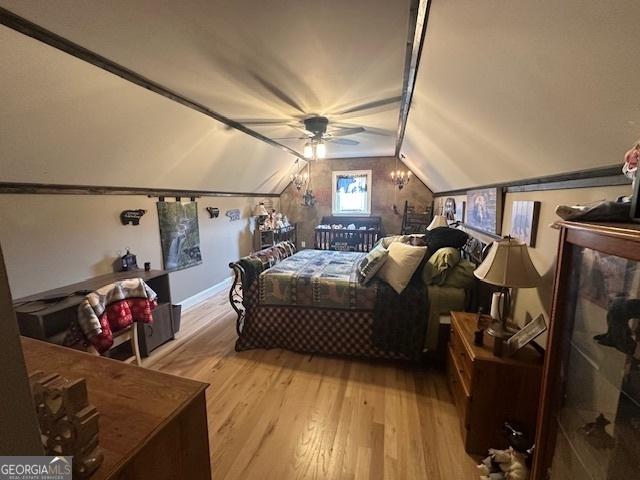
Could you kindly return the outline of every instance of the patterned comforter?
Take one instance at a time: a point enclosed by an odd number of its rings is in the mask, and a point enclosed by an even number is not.
[[[357,266],[366,253],[316,250],[303,250],[285,259],[262,273],[259,278],[260,304],[268,305],[305,306],[309,307],[372,310],[374,309],[377,295],[377,283],[373,282],[367,287],[359,282]]]

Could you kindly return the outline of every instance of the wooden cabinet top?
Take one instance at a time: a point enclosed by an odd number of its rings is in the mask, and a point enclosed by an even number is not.
[[[128,271],[105,274],[82,281],[14,300],[15,311],[19,313],[31,313],[32,305],[26,305],[46,298],[59,297],[69,297],[38,309],[37,314],[43,315],[79,304],[84,297],[83,294],[74,295],[74,293],[84,290],[94,291],[106,285],[119,281],[131,278],[141,278],[146,282],[168,274],[170,272],[163,270],[154,270],[146,271],[141,269]]]
[[[110,478],[144,447],[147,442],[207,388],[208,384],[130,365],[36,340],[22,337],[22,344],[28,373],[40,370],[46,373],[56,373],[70,380],[84,378],[87,386],[89,401],[99,411],[99,444],[104,452],[104,461],[95,474],[91,476],[91,480]]]
[[[497,357],[493,354],[494,338],[485,332],[483,340],[484,345],[480,346],[475,345],[473,341],[476,328],[478,315],[474,313],[462,312],[452,312],[451,317],[452,327],[456,329],[462,341],[463,346],[472,361],[490,362],[499,364],[516,366],[541,368],[543,363],[543,356],[539,353],[531,346],[527,345],[510,357],[509,356]]]

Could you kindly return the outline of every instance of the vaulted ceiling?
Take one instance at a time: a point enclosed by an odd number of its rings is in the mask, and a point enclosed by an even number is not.
[[[410,6],[410,0],[334,0],[312,1],[290,0],[206,0],[163,2],[152,0],[59,0],[51,3],[34,0],[1,0],[1,6],[47,29],[173,90],[300,152],[305,142],[301,137],[302,118],[316,114],[329,116],[330,127],[365,127],[365,132],[343,137],[350,145],[328,144],[328,157],[373,156],[394,155],[404,68]]]
[[[433,0],[402,150],[407,164],[434,192],[464,188],[620,163],[622,153],[640,133],[640,105],[636,99],[640,75],[640,44],[636,35],[640,4],[637,0],[563,1]],[[166,2],[151,0],[0,0],[0,6],[298,152],[302,152],[301,120],[313,114],[328,115],[331,128],[364,127],[364,131],[340,137],[348,142],[328,144],[329,157],[389,156],[395,153],[410,22],[410,0],[197,0]],[[0,26],[2,105],[0,113],[0,181],[82,184],[279,193],[287,183],[295,156],[11,29]]]

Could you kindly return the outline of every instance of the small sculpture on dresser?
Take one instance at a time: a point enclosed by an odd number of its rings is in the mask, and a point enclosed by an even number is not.
[[[87,478],[95,472],[103,462],[104,456],[98,444],[98,424],[99,414],[94,406],[89,404],[85,379],[79,379],[72,381],[66,379],[57,374],[47,374],[41,371],[36,371],[29,377],[36,408],[43,445],[46,454],[54,456],[73,456],[73,472],[74,478]]]

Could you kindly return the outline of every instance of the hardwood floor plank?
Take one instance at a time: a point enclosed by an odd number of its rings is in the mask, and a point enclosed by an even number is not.
[[[279,350],[258,350],[235,352],[235,314],[230,307],[225,294],[219,294],[183,313],[182,330],[175,340],[163,346],[143,362],[146,367],[210,383],[207,402],[213,476],[217,480],[285,479],[318,480],[394,480],[417,479],[441,480],[477,478],[476,461],[464,452],[457,414],[442,372],[400,362],[368,361],[305,355]]]

